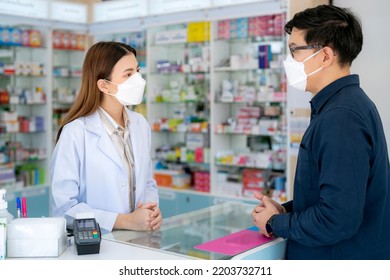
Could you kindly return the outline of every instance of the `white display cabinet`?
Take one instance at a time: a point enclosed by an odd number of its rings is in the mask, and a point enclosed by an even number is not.
[[[248,198],[253,198],[253,192],[261,190],[268,192],[271,187],[277,189],[273,196],[277,199],[285,200],[285,181],[287,142],[286,103],[285,80],[282,66],[282,62],[285,52],[285,38],[281,36],[282,32],[275,28],[280,28],[284,19],[284,14],[277,14],[254,17],[218,21],[213,24],[212,71],[212,87],[211,114],[212,132],[211,136],[212,158],[212,193],[220,195]]]
[[[189,23],[166,25],[148,29],[148,63],[147,96],[148,118],[152,131],[152,156],[155,161],[155,177],[160,186],[172,186],[173,190],[184,189],[191,191],[201,190],[214,195],[230,198],[253,199],[253,190],[269,189],[271,183],[277,185],[276,199],[285,200],[285,182],[287,139],[285,79],[282,64],[285,52],[285,39],[282,35],[281,27],[285,17],[282,12],[258,17],[216,21],[208,23],[210,27],[208,38],[199,42],[192,42],[188,30]],[[204,189],[197,187],[195,181],[197,171],[208,173],[209,188]],[[205,121],[197,136],[192,134],[189,116],[196,116]],[[195,83],[202,87],[201,94],[197,93],[192,97],[191,85]],[[202,156],[191,155],[191,149],[202,148]],[[260,62],[259,55],[262,50],[267,51],[265,60]],[[262,34],[256,28],[269,28],[269,32]],[[192,173],[192,186],[188,182],[188,176],[182,173]],[[243,173],[257,177],[243,180]],[[222,30],[227,21],[228,36]]]
[[[31,1],[27,3],[18,0],[17,3],[3,3],[4,9],[0,11],[2,20],[0,27],[0,122],[0,188],[5,187],[7,191],[7,197],[10,212],[16,213],[15,202],[16,196],[27,198],[28,210],[29,217],[50,216],[49,206],[50,186],[50,162],[56,132],[53,128],[53,107],[57,108],[57,102],[70,107],[72,100],[59,98],[57,88],[79,89],[80,72],[77,68],[83,62],[83,51],[76,50],[77,44],[81,43],[80,37],[63,36],[71,51],[65,50],[58,51],[53,49],[53,43],[59,42],[53,36],[53,30],[68,30],[76,33],[87,34],[86,16],[87,6],[82,4],[75,4],[56,1]],[[59,66],[68,68],[70,75],[57,75],[54,69]]]
[[[28,187],[34,185],[42,185],[47,183],[47,148],[48,144],[47,129],[47,97],[50,86],[48,76],[50,62],[47,55],[48,52],[46,38],[49,29],[30,26],[16,25],[12,26],[2,26],[2,41],[0,45],[1,54],[0,61],[2,69],[0,82],[2,90],[1,121],[2,163],[13,166],[15,173],[14,181],[9,179],[10,187]]]
[[[51,93],[50,75],[51,71],[49,27],[14,23],[9,25],[2,25],[0,45],[0,87],[1,91],[0,120],[0,188],[6,188],[8,197],[13,203],[16,195],[26,197],[31,204],[31,210],[30,215],[41,214],[48,214],[49,159],[51,153],[50,134],[48,130],[50,126],[50,115],[48,101],[48,97]],[[12,213],[15,208],[10,206],[9,209]]]
[[[209,177],[210,147],[209,132],[210,120],[210,42],[209,38],[210,22],[194,22],[188,23],[168,25],[148,29],[148,67],[147,92],[148,100],[147,104],[148,118],[152,131],[152,157],[155,168],[155,178],[160,186],[169,186],[179,189],[197,188],[209,192],[209,183],[192,186],[191,173],[194,178]],[[196,29],[195,33],[190,31]]]

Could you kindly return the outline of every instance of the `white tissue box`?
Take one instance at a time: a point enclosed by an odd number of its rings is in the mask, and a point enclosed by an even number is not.
[[[62,217],[53,217],[51,218],[21,218],[13,220],[8,224],[7,237],[7,257],[11,258],[14,257],[58,257],[67,247],[66,219]]]

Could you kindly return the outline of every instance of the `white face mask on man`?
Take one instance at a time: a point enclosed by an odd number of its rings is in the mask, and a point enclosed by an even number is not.
[[[322,49],[311,55],[303,61],[301,62],[296,61],[293,57],[289,54],[284,62],[284,66],[286,73],[287,78],[290,86],[298,90],[302,91],[306,91],[307,82],[307,78],[321,70],[322,70],[323,66],[318,69],[307,75],[304,69],[304,63],[313,57],[321,51]]]
[[[120,84],[117,84],[107,80],[106,81],[113,84],[117,85],[118,89],[117,94],[106,93],[117,98],[120,103],[125,106],[132,105],[137,105],[142,102],[143,94],[145,89],[146,81],[144,80],[139,72],[136,72],[127,79],[127,80]]]

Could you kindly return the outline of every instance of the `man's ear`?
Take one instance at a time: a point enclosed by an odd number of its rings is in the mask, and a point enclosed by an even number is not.
[[[107,87],[107,82],[103,79],[99,79],[97,82],[97,86],[101,92],[108,93],[109,91],[109,89]]]
[[[322,62],[324,68],[330,65],[334,62],[335,58],[335,54],[333,50],[329,47],[325,46],[322,51],[323,51],[325,55]]]

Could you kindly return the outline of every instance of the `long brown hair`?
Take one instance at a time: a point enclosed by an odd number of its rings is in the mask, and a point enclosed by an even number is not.
[[[97,85],[97,81],[100,79],[105,79],[110,80],[113,68],[118,61],[124,56],[132,52],[136,57],[136,50],[130,46],[119,42],[98,42],[89,49],[84,60],[82,71],[82,76],[81,87],[76,99],[70,110],[66,115],[57,132],[56,142],[59,140],[63,127],[67,124],[80,117],[90,115],[98,109],[102,98],[102,94]]]

